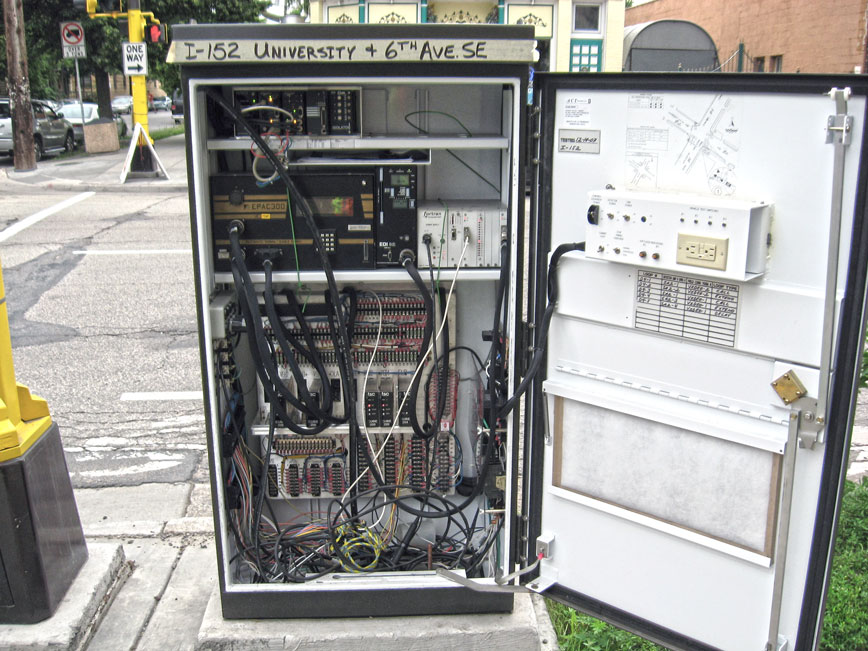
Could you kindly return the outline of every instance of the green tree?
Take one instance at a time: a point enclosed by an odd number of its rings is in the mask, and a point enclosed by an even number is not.
[[[75,20],[81,22],[86,32],[87,58],[79,60],[81,75],[93,74],[96,80],[97,97],[89,98],[99,100],[102,115],[110,114],[108,75],[122,72],[121,42],[129,39],[126,24],[111,18],[90,18],[82,11],[74,9],[71,0],[23,0],[31,92],[32,97],[60,98],[68,92],[64,79],[75,69],[72,59],[63,59],[60,37],[60,21]],[[256,22],[269,4],[268,0],[141,0],[142,10],[153,13],[162,23],[169,25],[194,21],[203,23]],[[177,67],[166,64],[167,44],[148,44],[149,77],[158,79],[168,91],[180,87]],[[0,75],[5,79],[7,71],[5,57],[0,57]],[[3,26],[0,22],[0,46],[5,47]]]
[[[150,11],[164,24],[169,25],[168,38],[172,40],[171,25],[188,23],[193,20],[200,24],[211,23],[233,23],[260,22],[262,14],[270,4],[269,0],[143,0],[143,11]],[[179,68],[175,65],[165,63],[169,44],[148,44],[149,76],[160,81],[164,90],[170,93],[180,88]]]

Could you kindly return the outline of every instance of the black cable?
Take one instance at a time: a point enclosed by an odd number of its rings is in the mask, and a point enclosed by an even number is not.
[[[278,417],[283,425],[295,433],[303,435],[317,433],[325,429],[325,424],[320,422],[321,429],[303,427],[294,422],[281,403],[281,398],[298,410],[303,410],[302,404],[283,383],[274,362],[272,352],[268,347],[268,340],[264,332],[258,303],[253,287],[253,283],[245,264],[240,246],[238,229],[234,226],[229,229],[232,272],[237,294],[244,319],[247,324],[247,333],[254,365],[272,409],[276,410]]]
[[[311,418],[317,419],[319,424],[314,430],[322,426],[321,432],[328,425],[336,422],[328,411],[331,405],[330,391],[322,409],[308,389],[307,380],[300,368],[294,354],[292,345],[288,339],[291,335],[286,329],[276,310],[272,282],[272,263],[269,259],[264,261],[263,268],[265,275],[265,285],[263,294],[267,317],[284,358],[296,383],[298,398],[302,404],[302,412]],[[324,387],[328,385],[328,379],[324,369],[320,366],[322,373],[320,377]]]
[[[512,410],[517,402],[527,389],[541,367],[545,356],[548,333],[552,317],[556,308],[558,298],[557,267],[561,257],[568,252],[584,249],[584,242],[560,244],[555,250],[550,259],[547,280],[547,296],[548,302],[540,325],[537,329],[537,339],[533,348],[533,358],[523,379],[512,395],[498,411],[498,418],[502,418]]]
[[[286,427],[293,427],[294,423],[280,402],[281,393],[275,386],[271,376],[278,376],[277,368],[272,368],[271,352],[268,348],[261,322],[258,305],[255,296],[251,296],[252,289],[248,286],[249,277],[242,261],[239,265],[236,261],[243,257],[239,250],[239,256],[232,254],[232,273],[243,318],[247,326],[247,331],[250,353],[253,359],[255,368],[269,401],[275,404],[280,419]],[[233,227],[230,231],[230,244],[237,239],[237,231]],[[296,402],[295,397],[289,394],[290,403]],[[281,387],[286,391],[280,382]]]
[[[499,402],[499,397],[503,387],[503,375],[505,359],[502,344],[501,329],[502,313],[505,302],[505,295],[508,284],[509,266],[508,248],[506,242],[501,243],[501,270],[495,292],[495,306],[492,330],[492,341],[488,357],[489,365],[489,385],[490,411],[488,419],[489,426],[492,428],[496,427],[496,406]]]
[[[260,527],[263,502],[267,491],[268,473],[268,464],[272,449],[275,427],[275,411],[272,405],[269,418],[269,428],[266,447],[266,451],[262,461],[262,468],[260,476],[259,491],[255,507],[253,520],[254,526],[254,540],[255,560],[259,576],[264,581],[265,575],[263,571],[260,544]]]
[[[332,395],[330,381],[307,319],[292,290],[287,289],[283,293],[300,328],[307,347],[306,350],[299,342],[298,347],[300,352],[309,362],[314,367],[323,387],[322,412],[330,413],[335,400],[341,400]],[[332,423],[344,422],[347,418],[339,419],[332,416]]]
[[[423,331],[423,335],[416,361],[416,367],[420,368],[424,364],[431,341],[434,322],[436,318],[433,299],[413,262],[407,257],[403,263],[405,268],[419,290],[425,305],[426,319]],[[421,371],[416,374],[408,388],[407,397],[411,427],[416,435],[424,439],[431,438],[436,432],[437,428],[429,428],[427,422],[423,425],[419,425],[416,407],[418,398],[418,390],[422,375]],[[426,403],[424,412],[427,420],[428,407]]]
[[[292,200],[295,202],[297,210],[302,216],[311,233],[315,250],[320,260],[321,267],[326,279],[332,305],[340,306],[337,285],[328,255],[322,241],[322,237],[310,206],[277,156],[237,109],[220,94],[209,88],[206,92],[207,97],[218,105],[250,136],[252,141],[271,164],[278,175],[285,184]],[[345,413],[348,419],[351,441],[357,440],[358,432],[355,389],[352,382],[352,358],[347,359],[338,354],[338,365],[340,370],[345,398]],[[349,333],[342,311],[338,309],[335,314],[338,332],[342,339],[343,346],[335,345],[336,354],[342,349],[351,353],[351,342],[348,337]]]
[[[440,328],[434,320],[437,328],[433,330],[432,346],[433,358],[432,373],[436,373],[438,393],[436,406],[433,417],[433,426],[438,432],[445,408],[448,383],[448,355],[442,362],[442,371],[437,350],[438,335],[437,330],[442,330],[445,350],[449,350],[448,327],[448,316],[445,311],[445,305],[442,295],[438,294],[433,271],[433,264],[428,265],[431,287],[431,293],[432,299],[436,296],[443,312],[442,318],[444,326]],[[426,401],[426,422],[429,412],[427,387],[430,382],[431,375],[429,374],[425,395]],[[429,262],[433,261],[431,250],[430,241],[425,241]]]

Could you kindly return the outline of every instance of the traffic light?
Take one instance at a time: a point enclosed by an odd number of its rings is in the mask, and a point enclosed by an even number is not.
[[[73,5],[74,9],[79,10],[83,10],[90,14],[96,13],[97,9],[97,0],[73,0]]]
[[[86,11],[89,14],[94,14],[100,12],[109,13],[122,11],[121,0],[73,0],[73,5],[74,9]]]
[[[145,31],[145,38],[146,42],[154,43],[165,42],[167,41],[166,26],[162,24],[152,24],[147,27]]]

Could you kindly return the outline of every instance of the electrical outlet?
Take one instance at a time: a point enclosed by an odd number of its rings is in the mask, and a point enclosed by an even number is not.
[[[683,233],[677,233],[677,244],[676,263],[683,265],[713,269],[725,271],[727,267],[728,239]]]

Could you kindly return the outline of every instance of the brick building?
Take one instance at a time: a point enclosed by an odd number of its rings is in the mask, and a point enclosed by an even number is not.
[[[663,19],[679,19],[693,22],[703,27],[716,42],[720,62],[725,62],[738,51],[739,45],[743,44],[746,55],[744,71],[823,73],[846,73],[866,71],[866,21],[868,17],[868,0],[653,0],[628,9],[625,13],[625,26]],[[733,66],[726,66],[725,70],[733,70]]]

